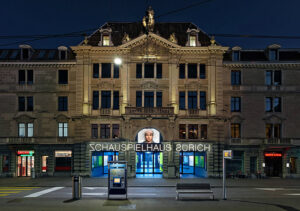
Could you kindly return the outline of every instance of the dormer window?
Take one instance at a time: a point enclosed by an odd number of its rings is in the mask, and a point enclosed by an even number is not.
[[[194,35],[190,35],[190,41],[189,39],[190,45],[188,46],[196,46],[196,36]]]
[[[202,45],[198,42],[198,36],[199,30],[197,29],[188,29],[187,32],[188,38],[188,42],[187,40],[186,46],[189,46],[194,47]]]
[[[59,55],[59,59],[62,60],[66,60],[67,58],[67,47],[63,46],[59,46],[61,47],[58,47]]]
[[[110,35],[103,35],[103,46],[109,46],[109,40],[110,42],[109,36]]]
[[[277,44],[273,44],[273,45],[268,46],[267,53],[269,61],[275,61],[279,60],[279,48],[281,48],[281,46]]]
[[[106,29],[101,29],[100,31],[101,35],[101,39],[99,43],[97,44],[100,46],[113,46],[112,40],[111,39],[111,35],[112,29],[110,28],[104,28]]]
[[[238,46],[236,46],[232,48],[232,61],[240,61],[240,54],[241,48]]]
[[[26,60],[30,59],[31,55],[31,50],[32,50],[31,46],[27,45],[22,45],[18,46],[21,48],[21,60]]]

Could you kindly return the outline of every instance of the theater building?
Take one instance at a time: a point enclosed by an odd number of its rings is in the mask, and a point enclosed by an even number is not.
[[[149,8],[148,17],[139,22],[125,23],[120,22],[106,23],[76,46],[67,47],[61,46],[56,49],[35,49],[28,45],[21,45],[19,49],[0,49],[0,176],[32,176],[33,172],[37,176],[50,176],[80,174],[84,176],[101,177],[107,175],[107,161],[124,160],[128,162],[128,172],[130,177],[162,177],[167,178],[204,177],[220,177],[222,173],[222,149],[233,149],[234,158],[228,162],[228,175],[241,177],[260,175],[264,176],[295,177],[300,176],[300,166],[298,158],[300,154],[300,133],[297,129],[300,119],[297,112],[300,86],[300,49],[283,49],[276,44],[262,50],[244,50],[239,47],[230,48],[223,46],[192,23],[156,23],[153,18],[154,12]]]

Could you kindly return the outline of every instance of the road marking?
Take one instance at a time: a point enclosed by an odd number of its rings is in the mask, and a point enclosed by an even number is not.
[[[300,196],[300,193],[293,193],[289,194],[283,194],[285,195],[296,196]]]
[[[26,186],[22,187],[24,186],[12,187],[8,187],[0,186],[0,188],[28,188],[32,189],[37,188],[41,188],[39,187],[28,187]]]
[[[16,191],[20,191],[33,190],[31,189],[22,189],[10,188],[6,188],[4,189],[0,188],[0,191],[5,191],[9,190]]]
[[[34,193],[29,195],[23,197],[38,197],[45,194],[55,191],[65,188],[63,187],[55,187],[48,189]]]
[[[106,187],[83,187],[86,189],[92,190],[97,189],[109,189]]]
[[[254,188],[260,190],[272,191],[285,190],[284,188]]]
[[[101,196],[107,194],[105,193],[83,193],[83,195],[99,196],[97,195]]]
[[[0,196],[8,196],[10,194],[0,194]]]
[[[150,193],[128,193],[128,195],[137,195],[141,196],[139,195],[148,196],[154,196],[158,194]]]
[[[8,191],[0,191],[0,194],[15,193],[20,193],[20,191],[12,191],[14,192]]]

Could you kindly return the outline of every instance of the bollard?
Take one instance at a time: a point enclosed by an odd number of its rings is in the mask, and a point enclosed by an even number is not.
[[[31,169],[31,176],[34,180],[35,176],[35,170],[33,166]]]
[[[72,193],[73,199],[77,200],[81,198],[81,177],[78,175],[74,175],[72,179]]]

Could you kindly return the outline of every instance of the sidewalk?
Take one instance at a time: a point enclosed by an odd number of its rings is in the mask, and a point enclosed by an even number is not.
[[[217,188],[222,187],[222,179],[202,178],[171,179],[155,178],[129,178],[128,181],[128,187],[175,187],[176,183],[180,182],[189,183],[210,183],[213,188]],[[15,186],[21,186],[44,187],[72,187],[72,177],[42,177],[33,179],[21,177],[17,178],[14,178],[0,178],[0,186],[4,187]],[[227,179],[226,182],[227,187],[235,188],[240,187],[267,187],[271,188],[288,187],[295,187],[300,188],[300,179],[290,179],[272,178],[267,179]],[[82,178],[83,186],[88,187],[106,187],[108,178]]]

